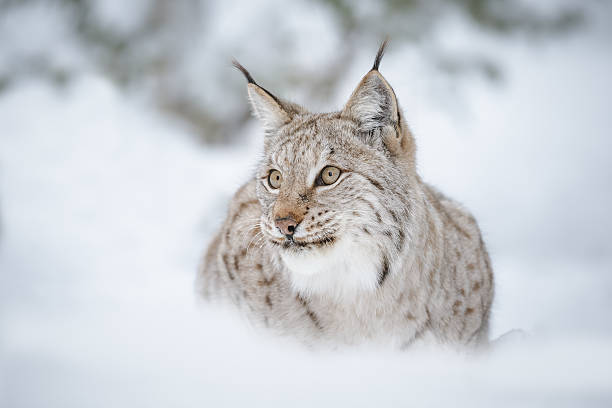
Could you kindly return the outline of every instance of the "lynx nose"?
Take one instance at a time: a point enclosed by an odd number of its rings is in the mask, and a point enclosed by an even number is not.
[[[298,224],[298,222],[292,217],[286,217],[282,218],[275,218],[275,224],[281,233],[289,238],[292,237]]]

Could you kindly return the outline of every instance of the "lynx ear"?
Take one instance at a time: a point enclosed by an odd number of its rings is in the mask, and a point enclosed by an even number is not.
[[[278,100],[264,89],[253,83],[248,83],[248,93],[251,106],[255,116],[260,119],[267,130],[272,130],[277,129],[290,121],[290,116],[282,107]]]
[[[360,129],[365,132],[378,128],[390,125],[398,126],[400,124],[399,115],[399,108],[395,94],[392,88],[378,70],[379,65],[387,44],[387,40],[385,40],[379,49],[372,69],[366,74],[352,94],[342,112],[340,116],[356,120],[360,125]]]
[[[264,128],[268,131],[274,131],[290,121],[295,114],[304,112],[302,108],[294,104],[287,102],[281,100],[259,85],[255,82],[250,74],[241,64],[234,60],[233,65],[244,74],[248,82],[247,86],[249,98],[254,115],[262,121]]]

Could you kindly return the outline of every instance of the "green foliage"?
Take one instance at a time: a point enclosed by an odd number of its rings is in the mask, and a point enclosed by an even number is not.
[[[459,17],[484,35],[513,39],[554,39],[572,31],[585,21],[583,11],[578,8],[542,12],[517,0],[382,0],[374,2],[357,2],[346,0],[314,0],[315,4],[322,6],[337,24],[337,29],[342,47],[315,72],[295,65],[292,61],[281,61],[275,72],[270,73],[279,86],[307,89],[311,98],[329,99],[336,93],[347,67],[364,48],[364,44],[374,47],[386,35],[391,36],[394,44],[411,44],[419,50],[439,72],[458,78],[468,73],[476,73],[489,80],[499,80],[503,75],[503,68],[489,55],[457,55],[438,47],[434,38],[448,17]],[[0,13],[30,4],[52,4],[67,11],[71,18],[72,29],[93,65],[119,85],[136,89],[146,83],[156,84],[150,99],[164,111],[191,124],[206,142],[231,140],[230,135],[238,134],[249,117],[246,104],[242,104],[241,111],[229,118],[222,116],[214,108],[195,97],[193,91],[174,79],[189,61],[190,49],[182,46],[191,41],[192,32],[207,21],[200,20],[207,3],[195,0],[147,0],[144,14],[130,30],[117,30],[97,15],[96,8],[103,0],[57,0],[53,1],[29,0],[2,0],[0,4]],[[23,62],[23,67],[12,72],[0,72],[0,92],[20,77],[35,75],[46,78],[60,85],[66,84],[74,73],[70,67],[59,68],[52,66],[46,59],[53,50],[43,50],[40,56]],[[291,47],[292,38],[279,38],[276,43]],[[227,66],[227,61],[215,60],[211,64]],[[269,27],[253,27],[253,30],[274,29]],[[129,2],[125,2],[126,13],[130,12]],[[215,15],[206,15],[206,19],[213,20]]]

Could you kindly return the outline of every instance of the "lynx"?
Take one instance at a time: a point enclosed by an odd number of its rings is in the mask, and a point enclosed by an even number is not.
[[[299,105],[280,99],[256,83],[247,70],[235,60],[234,65],[246,76],[248,93],[253,112],[261,121],[265,134],[262,159],[253,177],[237,191],[230,203],[228,215],[220,231],[209,246],[198,276],[198,289],[205,298],[229,300],[240,308],[256,324],[296,338],[310,345],[330,345],[335,347],[373,342],[404,349],[418,343],[471,347],[488,344],[488,322],[493,294],[493,276],[489,257],[474,217],[460,205],[421,180],[416,170],[414,138],[406,123],[393,89],[378,70],[386,45],[385,40],[377,53],[373,67],[362,79],[341,111],[330,113],[311,113]]]

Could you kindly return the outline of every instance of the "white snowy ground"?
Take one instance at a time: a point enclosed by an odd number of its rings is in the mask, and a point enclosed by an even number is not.
[[[470,80],[462,92],[464,111],[438,109],[440,100],[430,95],[430,86],[409,76],[398,52],[385,61],[383,72],[395,87],[418,138],[420,167],[424,177],[474,210],[491,250],[497,281],[497,295],[493,313],[493,337],[517,327],[530,332],[530,338],[505,345],[485,357],[467,357],[439,350],[402,354],[370,349],[315,353],[253,331],[235,313],[199,305],[192,289],[200,254],[222,218],[229,195],[247,178],[259,151],[258,125],[253,124],[251,141],[246,146],[223,149],[202,148],[181,125],[163,120],[136,100],[128,99],[104,79],[86,74],[63,90],[38,82],[25,82],[0,95],[0,407],[267,406],[464,406],[610,406],[612,402],[612,259],[609,212],[612,204],[610,150],[610,102],[612,58],[608,44],[580,38],[548,47],[507,46],[508,84],[497,87]]]

